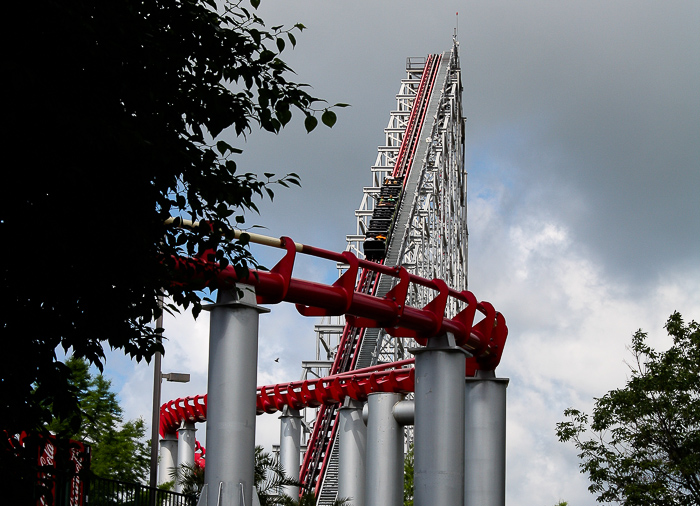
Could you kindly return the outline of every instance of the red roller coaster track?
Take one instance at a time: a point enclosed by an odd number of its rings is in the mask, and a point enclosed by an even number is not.
[[[440,279],[430,280],[411,274],[402,267],[392,267],[358,258],[349,252],[337,253],[294,243],[288,238],[274,239],[250,234],[251,241],[283,248],[287,253],[270,272],[256,271],[241,279],[231,267],[218,271],[201,259],[169,258],[181,275],[182,282],[192,285],[192,274],[206,270],[215,272],[214,280],[203,284],[215,288],[231,286],[237,282],[255,285],[258,304],[274,304],[284,301],[296,304],[297,309],[303,316],[331,316],[346,315],[347,320],[329,376],[325,378],[258,387],[257,414],[277,412],[287,406],[293,409],[320,407],[301,468],[300,479],[305,488],[318,492],[330,457],[330,450],[335,433],[337,408],[346,397],[364,401],[371,392],[413,392],[413,368],[405,368],[413,361],[405,361],[354,371],[365,327],[383,328],[394,337],[414,338],[420,345],[426,345],[429,338],[446,333],[454,334],[456,343],[472,355],[467,361],[466,376],[473,376],[476,370],[494,370],[499,363],[508,332],[503,316],[487,302],[478,302],[471,292],[451,289]],[[441,61],[441,55],[428,55],[392,175],[403,177],[405,186],[412,165]],[[349,268],[332,286],[291,278],[296,252],[346,264]],[[182,421],[196,422],[206,420],[206,395],[176,399],[161,406],[160,434],[173,433]],[[407,306],[406,301],[412,283],[434,290],[435,296],[423,309]],[[397,278],[394,286],[385,296],[377,296],[378,281],[381,275]],[[457,299],[463,309],[450,319],[444,316],[449,298]],[[475,323],[477,313],[484,316]]]
[[[423,346],[430,337],[449,332],[455,336],[455,342],[473,356],[467,360],[466,376],[473,376],[477,369],[494,370],[499,363],[508,332],[504,317],[487,302],[478,302],[470,291],[457,292],[438,279],[429,280],[409,273],[402,267],[391,267],[359,259],[349,252],[338,253],[294,243],[288,236],[277,240],[266,238],[265,243],[275,242],[287,252],[271,271],[252,271],[242,280],[231,267],[219,270],[212,281],[199,284],[213,288],[227,288],[238,282],[255,286],[258,303],[276,303],[284,301],[294,303],[301,314],[307,316],[336,315],[345,314],[350,324],[356,327],[383,327],[393,336],[413,338]],[[286,405],[294,408],[337,405],[347,396],[362,401],[372,392],[413,392],[413,368],[406,368],[413,360],[410,360],[337,374],[323,378],[259,387],[257,399],[257,411],[270,413],[280,410]],[[332,286],[291,278],[296,252],[347,264],[349,268]],[[206,420],[206,394],[172,400],[161,407],[160,434],[174,433],[181,422],[202,422]],[[360,268],[368,272],[396,277],[399,282],[383,298],[355,291],[354,281]],[[436,292],[435,298],[422,309],[405,305],[411,283],[431,288]],[[192,272],[214,268],[212,264],[199,259],[173,258],[174,266],[192,284]],[[444,312],[449,296],[463,303],[464,309],[452,318],[445,317]],[[484,316],[478,323],[473,322],[478,312]],[[252,242],[262,242],[253,237]]]

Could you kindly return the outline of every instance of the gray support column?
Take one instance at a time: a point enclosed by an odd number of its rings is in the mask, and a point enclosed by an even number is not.
[[[166,434],[160,441],[159,463],[158,476],[158,485],[173,480],[171,473],[176,466],[178,461],[178,440],[175,434]]]
[[[339,411],[339,431],[338,435],[339,457],[338,498],[348,498],[352,506],[365,506],[366,476],[367,428],[362,417],[363,403],[347,398],[345,404]]]
[[[394,393],[373,393],[368,396],[367,448],[366,467],[366,506],[403,506],[403,459],[404,453],[403,428],[395,419],[393,413],[394,405],[402,399],[402,394]]]
[[[286,475],[295,480],[299,479],[301,447],[301,424],[302,418],[299,411],[285,407],[280,418],[280,463]],[[296,500],[299,495],[299,486],[283,486],[281,492]]]
[[[476,378],[467,378],[465,396],[466,403],[465,422],[465,505],[472,506],[505,506],[506,442],[506,390],[509,380],[505,378],[496,378],[493,371],[486,372],[478,371]]]
[[[430,340],[428,347],[411,351],[416,355],[415,370],[414,481],[414,506],[452,506],[464,504],[464,402],[465,352],[454,345],[454,338],[450,334]]]
[[[205,483],[207,489],[206,506],[252,506],[254,466],[258,337],[258,327],[259,313],[270,311],[258,307],[255,300],[255,293],[251,287],[240,285],[243,295],[240,300],[236,290],[218,290],[217,303],[206,308],[211,312],[210,331],[206,441],[207,445]]]
[[[184,422],[178,430],[177,453],[177,463],[178,467],[184,466],[193,467],[195,462],[194,454],[195,452],[195,434],[196,430],[194,422]],[[177,482],[175,489],[178,493],[182,491],[182,486]]]

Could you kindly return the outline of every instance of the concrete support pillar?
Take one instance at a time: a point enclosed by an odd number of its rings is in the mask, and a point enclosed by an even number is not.
[[[280,418],[280,463],[286,475],[295,480],[299,479],[301,447],[301,424],[302,418],[299,411],[285,407]],[[299,486],[283,486],[281,492],[296,500],[299,495]]]
[[[403,506],[403,458],[404,454],[403,427],[395,420],[393,412],[394,405],[402,399],[402,394],[392,393],[373,393],[368,396],[367,448],[366,469],[366,506]]]
[[[175,434],[166,434],[160,441],[159,461],[158,480],[158,485],[173,480],[171,473],[176,466],[178,461],[178,440]]]
[[[467,378],[465,396],[466,405],[465,420],[465,506],[505,506],[506,442],[506,390],[509,380],[505,378],[496,378],[493,371],[478,371],[476,378]]]
[[[347,397],[345,404],[339,411],[339,430],[338,434],[339,458],[338,498],[348,498],[352,506],[365,506],[366,481],[367,428],[363,420],[362,413],[363,403]]]
[[[249,506],[253,504],[254,457],[255,437],[258,340],[258,322],[260,313],[270,311],[257,307],[253,287],[238,285],[243,294],[241,298],[236,289],[218,291],[217,303],[206,308],[211,312],[210,330],[206,440],[207,444],[205,483],[206,491],[200,501],[201,506]]]
[[[414,506],[452,506],[464,504],[464,381],[466,352],[455,345],[453,336],[448,334],[430,340],[428,347],[411,351],[416,355],[415,368],[414,481]]]

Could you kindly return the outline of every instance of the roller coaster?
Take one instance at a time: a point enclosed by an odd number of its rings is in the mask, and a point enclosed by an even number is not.
[[[385,132],[387,142],[378,149],[377,162],[372,167],[372,186],[365,188],[357,217],[357,233],[347,237],[348,249],[340,254],[293,242],[290,238],[273,239],[249,233],[250,242],[281,248],[286,254],[270,272],[258,271],[241,280],[233,268],[223,268],[210,288],[225,287],[242,283],[254,286],[257,304],[294,303],[300,315],[311,317],[346,317],[337,345],[332,349],[333,361],[324,377],[257,387],[254,411],[258,414],[315,408],[316,414],[298,477],[304,488],[315,492],[319,505],[330,504],[337,496],[337,480],[328,478],[328,471],[338,458],[339,409],[351,400],[362,403],[375,393],[407,394],[416,391],[415,359],[407,357],[406,339],[413,339],[419,346],[430,348],[437,338],[448,336],[452,347],[466,354],[464,378],[495,370],[499,363],[508,332],[505,320],[489,302],[479,301],[466,288],[467,269],[466,176],[464,169],[464,121],[461,108],[461,72],[456,41],[451,51],[422,58],[408,58],[396,105]],[[161,406],[160,435],[167,439],[183,425],[207,421],[207,394],[173,400]],[[342,272],[333,286],[292,278],[296,254],[310,255],[337,263]],[[192,259],[177,259],[183,270]],[[204,449],[197,449],[197,460],[203,457]]]

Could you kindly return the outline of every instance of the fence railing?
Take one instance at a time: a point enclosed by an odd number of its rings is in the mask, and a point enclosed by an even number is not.
[[[196,506],[197,496],[187,495],[171,491],[154,488],[144,485],[103,478],[90,477],[84,500],[84,506]]]

